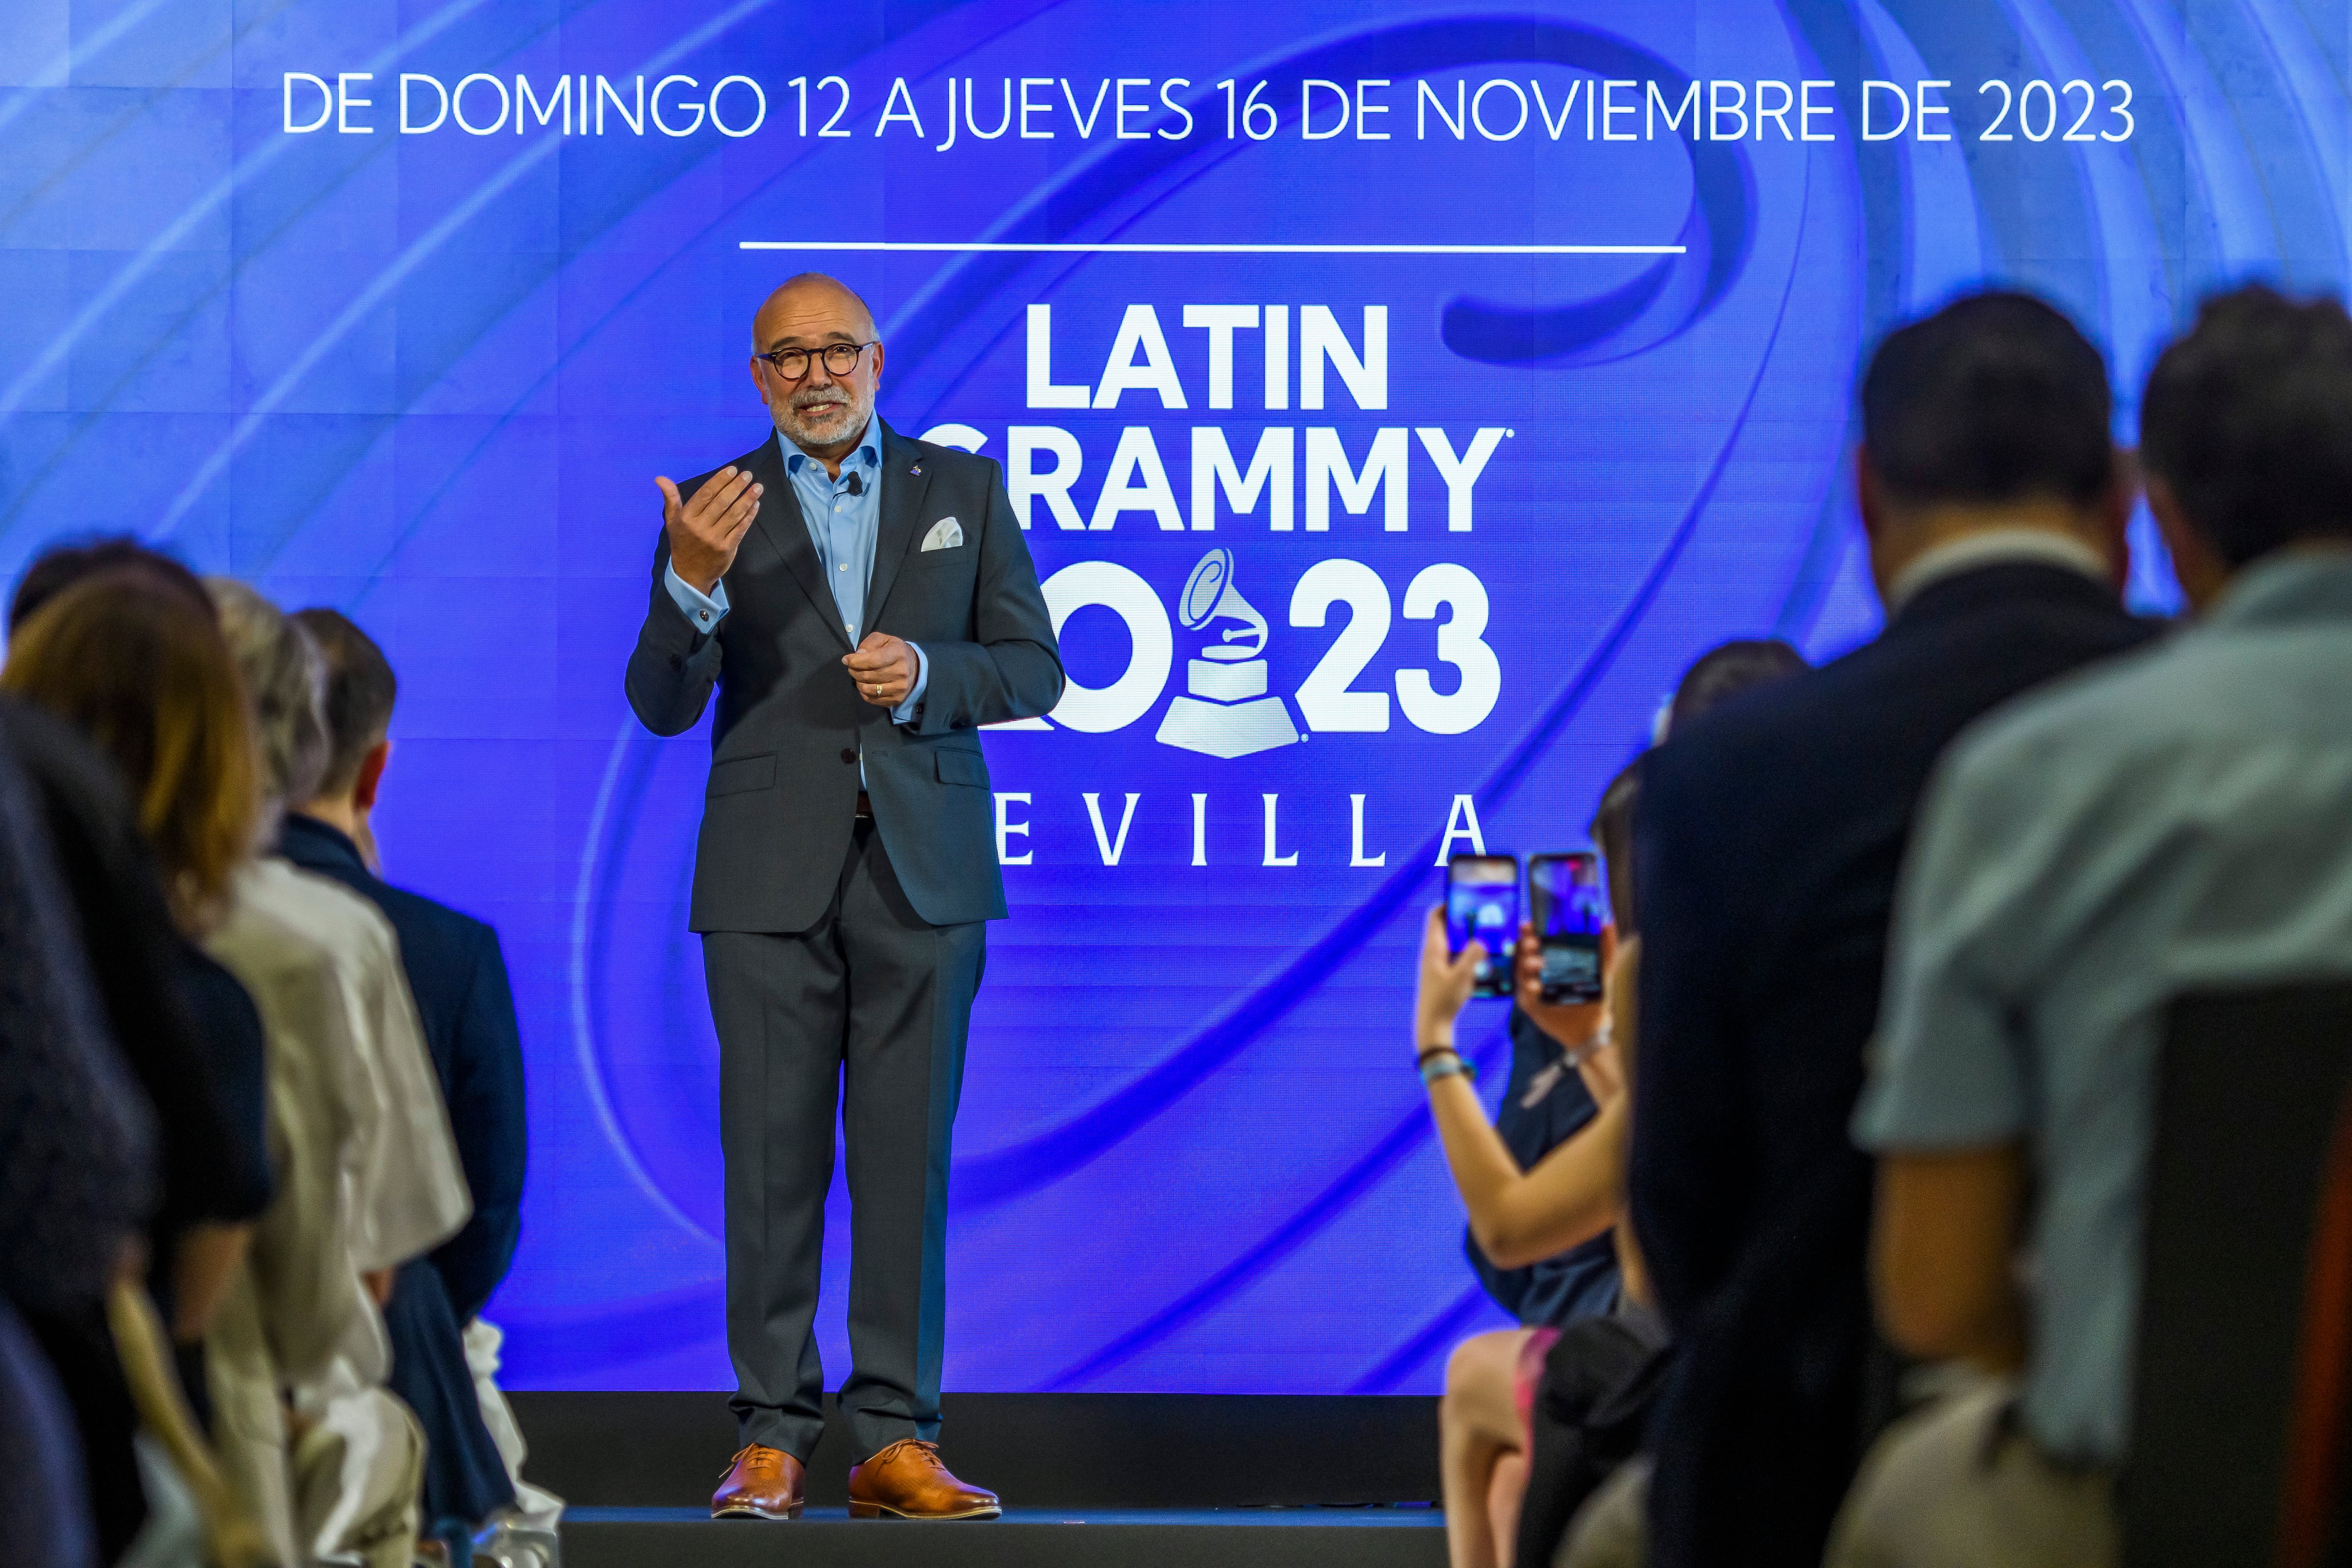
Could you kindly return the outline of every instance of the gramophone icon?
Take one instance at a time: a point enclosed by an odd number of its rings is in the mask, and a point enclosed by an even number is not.
[[[1161,743],[1223,758],[1234,758],[1298,742],[1301,738],[1281,698],[1268,694],[1268,665],[1262,656],[1269,634],[1265,618],[1234,588],[1234,562],[1231,550],[1213,548],[1192,571],[1178,607],[1179,619],[1188,630],[1201,631],[1218,620],[1228,622],[1199,658],[1187,660],[1187,694],[1174,698],[1156,737]]]

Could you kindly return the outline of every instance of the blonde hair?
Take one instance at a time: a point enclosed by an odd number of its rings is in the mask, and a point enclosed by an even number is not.
[[[237,670],[217,625],[185,591],[142,570],[124,568],[90,577],[56,595],[15,630],[0,676],[0,688],[48,710],[79,730],[116,765],[131,789],[142,826],[158,856],[175,915],[185,931],[201,931],[225,905],[233,872],[252,854],[261,813],[251,717]]]
[[[309,632],[249,585],[230,578],[213,576],[203,581],[219,614],[221,632],[242,676],[254,715],[256,745],[262,765],[262,788],[271,808],[305,804],[314,798],[327,769],[331,743],[324,715],[325,668]]]

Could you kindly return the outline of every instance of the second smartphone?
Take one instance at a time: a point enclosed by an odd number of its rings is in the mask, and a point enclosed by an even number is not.
[[[1594,1002],[1602,998],[1601,932],[1609,919],[1609,908],[1598,857],[1591,852],[1531,855],[1528,864],[1530,915],[1541,950],[1541,1000],[1549,1003]]]

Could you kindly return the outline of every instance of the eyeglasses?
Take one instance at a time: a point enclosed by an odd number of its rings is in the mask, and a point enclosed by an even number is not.
[[[865,350],[877,345],[877,340],[864,343],[833,343],[816,351],[799,348],[784,348],[752,356],[767,363],[780,378],[788,381],[798,381],[807,374],[813,353],[821,359],[828,374],[835,377],[845,376],[854,370]]]

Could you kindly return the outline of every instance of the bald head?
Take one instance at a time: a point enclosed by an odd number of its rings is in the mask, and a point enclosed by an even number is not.
[[[885,355],[869,310],[858,294],[830,276],[805,272],[788,280],[767,299],[754,317],[751,373],[779,434],[803,452],[821,460],[836,478],[840,460],[856,447],[872,416]],[[827,353],[848,361],[846,369],[835,369],[827,363]],[[766,357],[782,353],[782,363]]]
[[[816,347],[828,341],[867,342],[877,337],[873,315],[860,295],[837,279],[823,273],[806,272],[789,279],[768,297],[754,316],[753,353],[763,353],[783,346]]]

